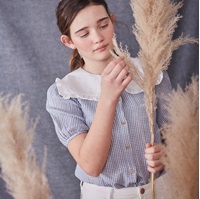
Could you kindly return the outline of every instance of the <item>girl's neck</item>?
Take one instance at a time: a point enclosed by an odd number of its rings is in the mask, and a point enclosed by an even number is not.
[[[95,61],[89,60],[90,61],[86,60],[85,61],[85,66],[84,64],[83,69],[90,73],[94,74],[101,75],[101,74],[105,68],[113,59],[111,56],[109,59],[105,60],[97,61],[96,59]]]

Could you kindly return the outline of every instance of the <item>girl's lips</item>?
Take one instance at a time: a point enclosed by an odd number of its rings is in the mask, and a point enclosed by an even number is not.
[[[103,45],[94,50],[95,51],[104,51],[108,45]]]

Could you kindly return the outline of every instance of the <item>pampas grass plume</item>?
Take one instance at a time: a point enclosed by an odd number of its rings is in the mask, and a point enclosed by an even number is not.
[[[22,96],[18,95],[11,100],[10,101],[8,96],[0,96],[0,158],[0,165],[2,172],[1,176],[4,180],[6,182],[6,186],[9,193],[11,195],[16,199],[53,199],[49,188],[48,181],[45,175],[45,162],[43,163],[43,167],[41,168],[38,167],[36,161],[36,155],[34,150],[32,146],[33,137],[35,132],[36,122],[30,119],[28,113],[29,108],[27,103],[22,102]]]
[[[189,36],[183,37],[183,35],[176,39],[173,39],[173,34],[178,22],[182,16],[178,15],[178,10],[183,6],[183,2],[174,3],[169,0],[130,0],[130,4],[133,12],[133,16],[135,20],[135,24],[133,27],[133,32],[140,47],[140,49],[138,53],[138,57],[141,63],[143,73],[140,72],[134,64],[130,62],[130,54],[127,48],[124,50],[122,49],[122,45],[118,46],[115,37],[114,40],[114,49],[117,54],[125,57],[128,65],[130,66],[133,79],[144,91],[144,100],[147,113],[149,121],[150,132],[151,136],[151,144],[154,145],[154,123],[153,118],[154,112],[156,108],[156,101],[155,88],[156,82],[160,73],[168,68],[172,55],[173,51],[177,49],[182,45],[189,43],[198,43],[198,40]],[[154,199],[155,195],[154,190],[154,175],[152,172],[151,176],[152,190],[152,199]]]
[[[198,81],[197,77],[192,77],[192,83],[187,86],[185,92],[179,87],[178,87],[177,91],[173,91],[170,95],[165,98],[168,103],[166,108],[169,114],[169,123],[164,126],[163,132],[163,136],[165,140],[166,144],[166,158],[164,159],[165,167],[167,171],[168,175],[166,179],[166,185],[167,193],[171,195],[171,198],[192,199],[198,199],[198,166],[199,158],[198,160],[199,140],[199,102]]]

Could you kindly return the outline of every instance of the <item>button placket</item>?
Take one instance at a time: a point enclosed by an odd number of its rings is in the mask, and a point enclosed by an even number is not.
[[[124,112],[122,104],[122,100],[120,100],[118,104],[117,110],[118,112],[118,121],[120,122],[122,137],[123,142],[124,146],[124,150],[127,161],[127,170],[129,177],[131,180],[131,181],[135,182],[136,180],[135,165],[133,163],[133,153],[131,148],[129,131],[126,118],[124,114]]]

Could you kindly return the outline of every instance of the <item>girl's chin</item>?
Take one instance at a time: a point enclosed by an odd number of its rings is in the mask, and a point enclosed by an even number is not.
[[[106,51],[96,54],[95,56],[97,59],[101,59],[105,60],[112,59],[112,54],[111,56],[110,50],[106,50]]]
[[[104,54],[104,56],[100,56],[96,57],[97,62],[98,61],[102,61],[105,62],[105,61],[109,62],[113,60],[113,58],[111,54],[110,53],[105,56]]]

